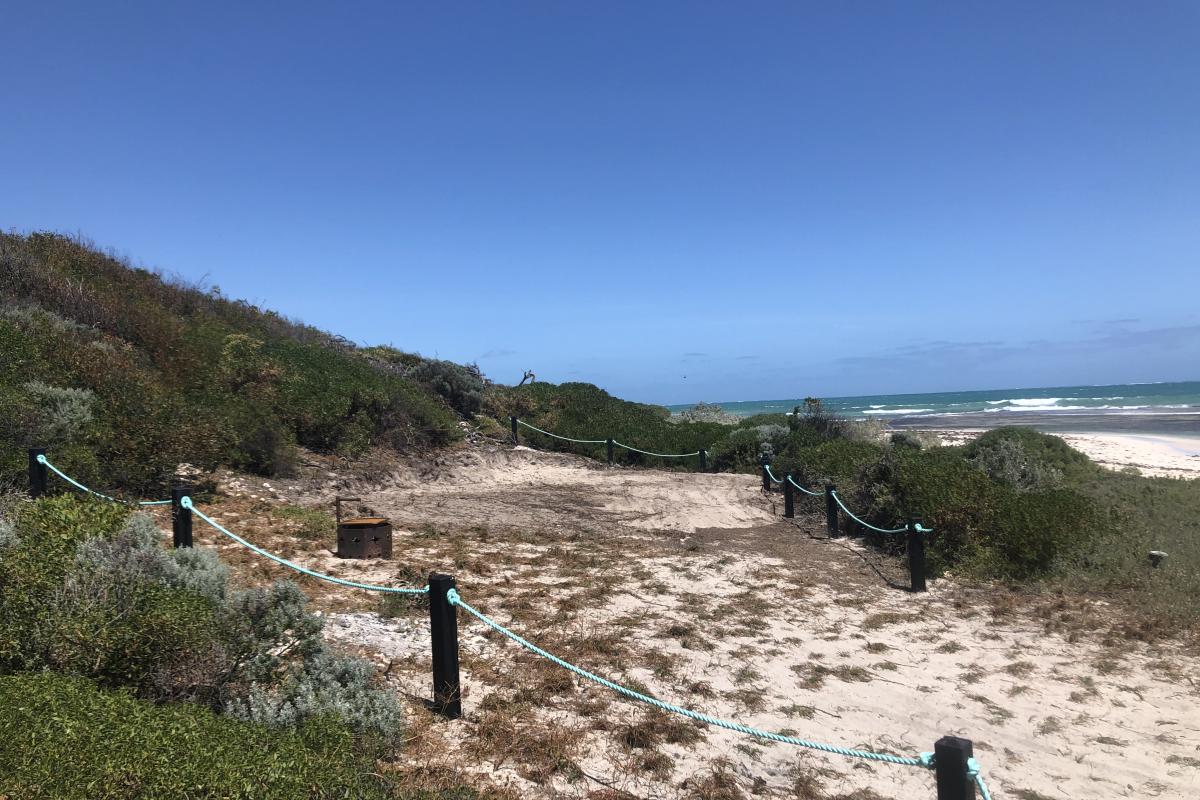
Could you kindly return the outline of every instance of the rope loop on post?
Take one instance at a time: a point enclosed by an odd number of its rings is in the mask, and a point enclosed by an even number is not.
[[[770,464],[763,464],[764,468],[768,476],[772,483],[781,484],[785,481],[776,477],[772,471]]]

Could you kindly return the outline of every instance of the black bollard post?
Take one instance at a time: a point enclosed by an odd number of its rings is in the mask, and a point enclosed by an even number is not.
[[[836,501],[833,494],[836,489],[835,485],[827,483],[825,487],[826,510],[827,524],[827,532],[830,537],[837,537],[839,534],[838,511]]]
[[[917,531],[921,524],[921,519],[910,519],[907,523],[907,546],[911,583],[911,591],[916,592],[927,592],[926,579],[925,548],[924,534]]]
[[[434,693],[433,706],[435,711],[450,719],[459,719],[462,715],[459,664],[459,652],[457,630],[457,608],[447,600],[447,592],[455,587],[454,577],[433,572],[429,578],[429,591]]]
[[[47,488],[47,466],[37,460],[39,456],[44,456],[45,448],[29,448],[28,453],[29,460],[28,465],[29,493],[32,498],[36,499],[46,494]]]
[[[764,464],[762,467],[762,487],[764,492],[769,492],[771,487],[768,471],[768,465]]]
[[[699,452],[699,472],[706,472],[707,466],[707,451],[702,448]]]
[[[971,740],[946,735],[935,743],[935,764],[937,795],[937,800],[976,800],[975,784],[968,771],[968,761],[973,755],[973,746]]]
[[[191,509],[182,506],[181,502],[184,497],[190,496],[192,489],[186,486],[176,486],[171,491],[171,501],[173,536],[173,547],[176,549],[193,547],[192,532],[192,514]]]
[[[510,416],[511,433],[514,445],[515,446],[519,444],[518,427],[518,421],[516,416]]]
[[[611,437],[606,440],[607,452],[607,461],[610,466],[614,464],[614,441]]]
[[[789,519],[794,518],[794,488],[791,479],[791,474],[790,472],[785,475],[783,486],[784,486],[784,517]]]

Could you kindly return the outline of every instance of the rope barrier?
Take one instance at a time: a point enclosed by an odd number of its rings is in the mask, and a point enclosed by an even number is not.
[[[870,524],[853,514],[845,505],[838,496],[836,490],[831,493],[834,499],[844,512],[854,520],[865,527],[880,533],[887,534],[893,534],[906,532],[908,530],[907,526],[895,529],[883,529]]]
[[[317,579],[353,588],[389,593],[408,594],[426,594],[429,590],[428,586],[419,589],[404,587],[392,587],[354,582],[311,570],[260,548],[228,530],[196,508],[189,495],[180,500],[180,506],[189,510],[212,527],[248,549],[273,561],[301,573]]]
[[[971,777],[981,793],[983,800],[993,800],[990,792],[982,776],[980,766],[977,760],[972,757],[967,760],[968,775]]]
[[[543,434],[560,440],[577,443],[586,444],[606,444],[608,440],[583,440],[566,437],[546,431],[531,425],[517,418],[517,423],[525,427]]]
[[[641,450],[619,442],[614,439],[613,442],[615,446],[619,446],[627,450],[650,456],[664,458],[683,458],[699,456],[700,451],[696,451],[691,453],[681,454],[664,454]]]
[[[782,484],[783,480],[776,478],[774,474],[771,469],[770,465],[764,465],[764,468],[770,480],[774,483],[778,484]]]
[[[810,496],[816,497],[823,496],[822,492],[810,490],[800,485],[789,475],[785,478],[793,487]]]
[[[715,717],[662,701],[628,688],[576,666],[531,643],[463,601],[455,588],[447,591],[447,600],[453,605],[460,607],[492,629],[526,649],[584,678],[630,698],[701,722],[770,741],[783,743],[834,754],[907,766],[932,768],[932,758],[927,753],[917,758],[912,758],[839,747],[766,731]]]
[[[63,472],[47,459],[45,455],[39,454],[36,459],[38,463],[44,465],[65,481],[84,492],[109,501],[125,505],[139,505],[146,506],[171,504],[171,500],[139,501],[135,503],[110,496],[94,490],[75,480]]]

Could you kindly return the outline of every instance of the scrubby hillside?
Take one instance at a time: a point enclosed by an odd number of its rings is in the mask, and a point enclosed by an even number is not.
[[[456,438],[458,413],[477,410],[484,383],[477,370],[383,348],[363,350],[339,338],[269,311],[139,269],[64,236],[38,233],[27,236],[0,233],[0,415],[9,422],[0,431],[0,474],[12,480],[22,467],[26,446],[51,447],[55,461],[79,476],[133,492],[161,488],[181,461],[204,467],[224,464],[264,474],[287,473],[297,445],[325,452],[355,453],[374,443],[407,449],[444,444]]]

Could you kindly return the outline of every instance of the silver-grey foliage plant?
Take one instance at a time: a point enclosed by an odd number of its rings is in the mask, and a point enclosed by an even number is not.
[[[307,598],[292,581],[279,581],[268,588],[229,591],[226,570],[212,551],[196,548],[166,550],[161,546],[162,534],[149,514],[132,514],[123,528],[112,539],[90,538],[78,545],[75,558],[79,568],[65,585],[62,598],[80,602],[91,596],[118,599],[138,582],[155,582],[200,594],[213,605],[224,630],[220,657],[213,659],[208,684],[223,686],[219,701],[221,711],[249,720],[277,726],[294,726],[315,715],[332,714],[357,730],[392,737],[400,731],[403,714],[393,694],[371,686],[373,669],[369,662],[330,653],[322,637],[323,617],[307,611]],[[8,535],[0,522],[0,548]]]

